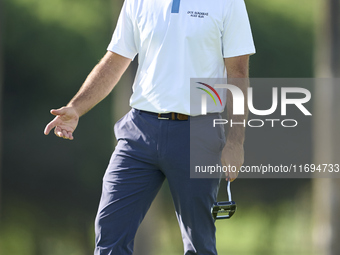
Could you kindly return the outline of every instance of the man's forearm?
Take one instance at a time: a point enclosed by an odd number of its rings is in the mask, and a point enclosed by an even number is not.
[[[87,112],[107,96],[118,82],[122,75],[130,64],[131,59],[126,58],[112,52],[107,52],[100,62],[97,64],[88,76],[78,92],[68,104],[67,107],[73,107],[76,111],[78,113],[79,117],[83,115]]]
[[[245,78],[228,78],[228,84],[231,84],[236,86],[241,89],[245,98],[244,103],[244,115],[234,115],[233,112],[233,98],[231,92],[229,91],[227,95],[227,113],[228,123],[233,123],[229,128],[227,138],[227,142],[233,144],[237,143],[239,144],[243,144],[245,139],[245,128],[248,116],[247,93],[247,92],[249,85],[249,81],[247,77]]]
[[[228,77],[228,83],[236,86],[242,90],[245,99],[244,102],[244,115],[233,115],[233,98],[231,93],[229,90],[227,97],[227,110],[228,120],[230,124],[232,120],[233,125],[230,126],[227,137],[227,142],[233,144],[243,144],[245,139],[245,124],[247,120],[248,116],[247,93],[249,85],[249,56],[242,56],[238,57],[225,59],[225,64],[227,69]]]

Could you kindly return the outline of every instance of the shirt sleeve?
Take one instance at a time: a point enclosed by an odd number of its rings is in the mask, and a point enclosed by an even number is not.
[[[222,42],[223,46],[222,49],[224,58],[228,58],[233,57],[250,54],[254,54],[256,52],[248,16],[244,0],[231,0],[224,20],[222,36]]]
[[[118,20],[117,24],[110,43],[107,50],[114,52],[127,58],[134,59],[137,53],[137,48],[135,44],[134,31],[135,31],[134,26],[134,22],[132,19],[132,14],[131,7],[128,0],[125,0],[121,11]]]

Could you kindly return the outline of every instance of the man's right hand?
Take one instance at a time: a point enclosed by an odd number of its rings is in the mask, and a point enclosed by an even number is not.
[[[54,109],[50,111],[52,115],[53,115],[57,116],[45,127],[44,134],[48,135],[53,128],[55,128],[54,132],[56,136],[66,139],[74,140],[73,139],[73,133],[77,126],[79,120],[79,116],[75,109],[72,107],[62,107],[62,108],[55,110]]]

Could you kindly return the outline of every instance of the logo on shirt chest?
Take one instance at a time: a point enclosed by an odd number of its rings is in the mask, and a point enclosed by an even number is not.
[[[187,11],[187,15],[191,16],[189,17],[198,18],[204,18],[208,16],[210,14],[207,12],[191,11]]]

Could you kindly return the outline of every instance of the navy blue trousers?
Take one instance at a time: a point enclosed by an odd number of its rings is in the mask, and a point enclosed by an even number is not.
[[[185,255],[216,255],[215,228],[214,221],[211,215],[211,207],[217,195],[220,179],[216,178],[205,179],[195,178],[190,178],[190,140],[192,136],[190,132],[190,122],[207,123],[212,126],[212,119],[217,117],[211,115],[192,117],[187,121],[171,120],[161,120],[154,115],[133,109],[115,124],[115,134],[118,141],[103,179],[102,194],[95,223],[96,241],[95,255],[131,255],[133,251],[134,237],[139,226],[163,182],[167,178],[172,196],[174,205],[182,236]],[[198,134],[198,147],[202,154],[202,158],[208,157],[208,161],[215,164],[220,162],[221,151],[224,141],[221,133],[207,130],[204,135]],[[206,138],[206,143],[201,140]]]

